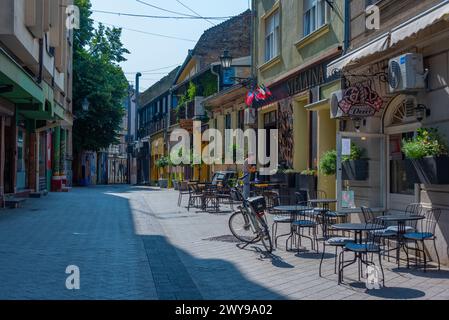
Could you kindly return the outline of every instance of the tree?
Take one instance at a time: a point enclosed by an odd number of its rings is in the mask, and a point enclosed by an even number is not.
[[[92,13],[90,0],[76,0],[75,4],[80,8],[80,28],[74,32],[73,78],[73,109],[75,117],[73,133],[75,151],[80,152],[84,150],[98,151],[118,142],[118,135],[124,113],[123,100],[127,96],[128,85],[125,75],[118,63],[126,61],[125,54],[129,54],[128,50],[124,48],[120,39],[121,35],[121,29],[115,28],[108,28],[101,24],[95,29],[93,25],[93,21],[90,17]],[[82,105],[87,97],[89,104],[89,111],[83,110]]]

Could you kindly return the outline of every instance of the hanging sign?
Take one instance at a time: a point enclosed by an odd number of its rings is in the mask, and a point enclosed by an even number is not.
[[[357,84],[345,90],[343,95],[342,100],[338,101],[338,105],[341,110],[347,115],[351,116],[366,117],[374,115],[382,109],[383,105],[383,100],[378,93],[369,86],[361,84]]]

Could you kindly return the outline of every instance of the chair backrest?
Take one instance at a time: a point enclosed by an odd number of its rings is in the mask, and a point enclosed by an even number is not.
[[[374,224],[378,223],[378,219],[377,218],[373,212],[372,209],[364,206],[361,208],[363,215],[364,219],[364,223],[369,224]]]
[[[276,206],[280,205],[280,203],[278,197],[279,196],[277,192],[271,191],[266,191],[262,193],[265,199],[266,203],[268,209],[271,209]]]
[[[181,181],[179,185],[179,190],[180,192],[184,191],[188,191],[189,189],[189,185],[187,181]]]
[[[309,199],[326,199],[327,197],[327,193],[325,191],[321,190],[310,190],[309,189],[308,194]]]
[[[295,192],[296,202],[296,204],[303,206],[306,206],[307,204],[307,192],[305,191],[298,191],[300,192]]]
[[[407,206],[405,212],[406,215],[418,215],[420,216],[424,214],[425,212],[423,209],[422,205],[419,203],[412,203]],[[418,220],[414,220],[410,221],[407,221],[406,225],[409,227],[411,227],[416,230],[417,228]]]
[[[436,227],[439,221],[442,211],[440,208],[434,208],[428,210],[424,212],[425,219],[421,220],[419,231],[425,233],[430,233],[435,236]]]

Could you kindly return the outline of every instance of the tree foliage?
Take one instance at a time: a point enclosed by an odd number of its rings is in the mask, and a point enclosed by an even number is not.
[[[80,28],[74,32],[73,80],[73,109],[75,117],[74,128],[74,147],[76,151],[88,150],[96,151],[118,142],[118,134],[124,113],[123,100],[127,94],[128,83],[119,63],[127,60],[124,56],[130,52],[123,47],[121,40],[121,29],[115,28],[108,28],[101,24],[95,29],[91,18],[91,5],[90,0],[76,0],[75,4],[80,8]],[[89,111],[84,111],[82,107],[83,102],[87,97],[89,104]]]

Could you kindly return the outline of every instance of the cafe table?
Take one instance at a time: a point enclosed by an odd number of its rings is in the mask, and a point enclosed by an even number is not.
[[[278,238],[286,236],[289,236],[286,241],[286,251],[293,251],[293,248],[288,249],[288,241],[293,239],[295,232],[294,228],[292,224],[296,219],[296,216],[300,215],[304,215],[307,211],[313,212],[314,208],[308,207],[309,206],[293,205],[281,205],[283,206],[278,206],[274,207],[270,213],[275,216],[278,215],[283,215],[287,214],[290,218],[291,225],[290,226],[290,233],[289,233],[276,237],[275,241],[275,243]]]
[[[422,220],[426,217],[419,215],[414,215],[402,213],[398,214],[393,214],[381,216],[376,218],[386,224],[387,223],[395,223],[398,230],[392,230],[393,237],[396,236],[397,243],[397,247],[388,251],[396,251],[396,259],[399,269],[400,265],[400,252],[402,248],[408,256],[408,253],[406,247],[406,242],[404,239],[404,235],[406,234],[407,230],[406,226],[407,222],[410,222]]]

